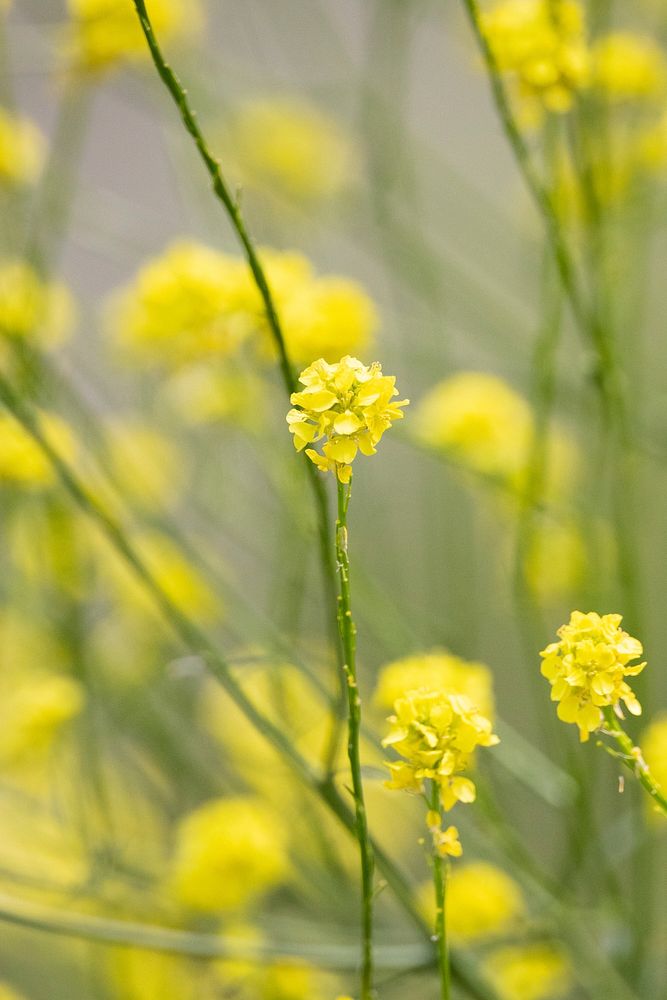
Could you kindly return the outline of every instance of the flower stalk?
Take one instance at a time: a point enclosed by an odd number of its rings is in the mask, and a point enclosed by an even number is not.
[[[603,710],[606,725],[603,732],[612,737],[618,746],[619,752],[613,750],[605,744],[601,744],[629,770],[631,771],[653,800],[656,808],[667,816],[667,797],[653,777],[647,764],[642,755],[641,748],[635,745],[623,728],[612,706],[607,706]]]
[[[360,751],[361,701],[358,688],[356,665],[356,627],[352,616],[349,560],[348,551],[348,525],[347,518],[351,492],[351,473],[347,484],[337,479],[337,515],[335,535],[336,559],[339,577],[338,622],[344,656],[343,670],[345,675],[348,698],[348,741],[347,745],[352,781],[357,837],[360,855],[362,888],[362,945],[361,1000],[370,1000],[373,996],[373,897],[374,853],[369,837],[362,778]]]
[[[440,992],[441,1000],[450,1000],[451,994],[451,980],[448,943],[446,925],[446,886],[449,873],[449,862],[434,845],[432,861],[433,878],[435,894],[436,910],[435,933],[437,952],[438,967],[440,978]],[[441,805],[440,798],[440,788],[437,782],[432,781],[429,802],[429,809],[440,816]]]

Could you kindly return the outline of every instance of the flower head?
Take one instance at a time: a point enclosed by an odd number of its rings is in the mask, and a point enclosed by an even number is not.
[[[470,779],[460,775],[470,763],[471,755],[477,746],[493,746],[500,741],[492,731],[492,723],[477,711],[473,703],[466,696],[422,689],[409,692],[395,702],[394,715],[390,716],[391,730],[382,742],[384,747],[391,747],[404,759],[386,764],[391,774],[387,787],[415,792],[422,791],[424,781],[428,779],[439,784],[441,799],[445,810],[451,809],[457,801],[472,802],[476,795],[475,785]]]
[[[486,861],[472,861],[452,870],[448,879],[446,900],[447,928],[452,939],[463,944],[477,942],[516,931],[526,915],[526,902],[520,887],[505,871]],[[432,885],[429,881],[420,888],[419,900],[425,915],[430,922],[435,918]]]
[[[588,83],[589,71],[589,58],[585,40],[583,11],[580,3],[574,0],[502,0],[483,15],[482,27],[500,70],[510,75],[517,83],[520,97],[552,112],[561,113],[570,110],[574,95]]]
[[[665,92],[667,85],[667,64],[661,48],[652,38],[625,32],[617,32],[602,37],[595,44],[592,51],[592,81],[595,87],[612,102],[616,103],[630,100],[647,101],[659,99]]]
[[[46,142],[42,132],[30,119],[13,115],[0,106],[0,185],[21,185],[33,183],[37,180],[43,164]]]
[[[581,742],[588,740],[590,733],[598,729],[603,721],[603,707],[618,706],[621,700],[632,714],[641,715],[641,706],[624,678],[640,674],[646,663],[630,664],[643,653],[642,644],[619,627],[623,616],[616,614],[600,615],[594,612],[585,614],[574,610],[569,623],[558,630],[559,641],[549,644],[540,654],[543,659],[541,671],[552,685],[551,699],[559,702],[557,713],[561,721],[578,724]]]
[[[0,336],[17,341],[31,337],[40,347],[53,348],[58,346],[68,337],[75,318],[75,303],[67,287],[59,282],[44,282],[30,266],[23,261],[11,259],[0,261]]]
[[[502,1000],[553,1000],[557,997],[569,995],[572,976],[569,964],[561,952],[550,945],[538,943],[532,945],[508,946],[493,951],[484,962],[483,971]]]
[[[392,402],[392,397],[396,395],[395,377],[383,375],[379,362],[367,367],[354,357],[345,356],[338,363],[330,364],[323,359],[316,361],[301,373],[299,380],[306,388],[292,394],[291,401],[294,407],[286,416],[297,452],[306,448],[307,457],[323,472],[334,471],[341,483],[350,482],[352,470],[351,465],[359,450],[365,455],[373,455],[379,441],[392,422],[403,417],[402,409],[409,401]],[[305,445],[319,441],[326,437],[321,453]]]

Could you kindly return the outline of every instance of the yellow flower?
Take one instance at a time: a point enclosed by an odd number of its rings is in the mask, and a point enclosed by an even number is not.
[[[112,297],[108,307],[108,323],[110,330],[130,356],[155,362],[165,367],[175,368],[195,360],[227,356],[235,351],[251,330],[253,319],[240,310],[248,297],[247,267],[241,260],[194,242],[181,241],[173,244],[161,255],[149,261],[126,288]]]
[[[453,940],[462,945],[482,941],[493,936],[511,933],[526,916],[526,903],[520,888],[514,880],[501,869],[487,862],[476,861],[467,863],[453,869],[448,877],[446,900],[447,929]],[[418,897],[425,916],[432,924],[435,919],[432,882],[420,886]]]
[[[50,348],[59,346],[69,336],[75,317],[75,308],[73,300],[66,286],[56,282],[43,282],[28,264],[18,260],[0,261],[0,335],[17,340],[31,338],[39,347]]]
[[[351,465],[359,450],[365,455],[375,454],[376,446],[393,421],[403,417],[402,408],[409,401],[392,402],[392,397],[397,394],[394,376],[383,376],[381,366],[377,362],[368,367],[355,358],[347,356],[334,365],[320,358],[301,373],[299,380],[305,389],[292,394],[291,401],[295,409],[288,411],[287,420],[296,451],[305,449],[308,456],[322,472],[334,471],[341,483],[349,482],[352,471]],[[319,441],[326,437],[321,453],[305,445]]]
[[[298,201],[313,202],[335,197],[349,180],[353,167],[353,155],[350,143],[337,123],[311,104],[301,100],[267,97],[246,102],[238,109],[232,124],[229,145],[239,165],[243,182]]]
[[[66,0],[70,17],[66,40],[66,49],[70,60],[76,68],[86,71],[104,70],[125,59],[149,58],[149,51],[133,4],[120,0]],[[202,13],[198,0],[150,0],[147,6],[156,35],[162,43],[190,37],[201,29]]]
[[[548,945],[538,944],[525,946],[509,946],[492,952],[483,964],[483,971],[498,993],[501,1000],[553,1000],[566,994],[571,986],[571,972],[568,962],[561,952]]]
[[[589,57],[585,41],[583,9],[576,0],[501,0],[482,16],[482,27],[501,72],[508,74],[517,85],[520,97],[552,112],[560,113],[568,111],[572,105],[574,95],[587,85],[589,76]]]
[[[32,184],[38,179],[44,160],[46,141],[40,129],[28,118],[12,114],[0,106],[0,184],[15,185]]]
[[[459,831],[455,826],[451,825],[443,830],[441,824],[441,816],[439,812],[429,810],[426,821],[427,825],[431,834],[433,848],[434,852],[442,857],[462,857],[463,849],[459,839]]]
[[[528,583],[533,592],[544,601],[555,601],[571,593],[581,582],[584,577],[586,565],[586,548],[581,534],[572,523],[543,518],[535,526],[524,560],[524,572]]]
[[[540,654],[543,659],[541,670],[552,686],[551,699],[559,702],[557,713],[561,721],[578,724],[581,742],[588,741],[590,733],[598,729],[603,723],[602,708],[610,705],[617,709],[621,700],[632,714],[641,715],[641,707],[624,677],[639,675],[646,663],[629,664],[643,654],[642,644],[619,627],[623,616],[616,614],[600,615],[594,612],[585,614],[574,610],[569,623],[558,630],[559,641],[549,644]]]
[[[36,488],[50,486],[56,481],[56,475],[51,464],[34,440],[10,413],[0,413],[0,482],[5,481],[21,487]],[[40,423],[42,432],[55,451],[65,460],[71,462],[76,452],[76,446],[70,429],[60,418],[52,414],[41,414]]]
[[[178,899],[187,907],[205,912],[230,911],[248,905],[278,885],[288,872],[287,838],[278,816],[260,800],[249,797],[237,797],[210,801],[199,807],[181,822],[176,833],[176,845],[172,864],[171,883]]]
[[[0,982],[0,1000],[25,1000],[24,995],[18,992],[4,982]]]
[[[0,715],[0,761],[5,765],[15,763],[22,759],[45,753],[51,746],[65,724],[75,717],[81,710],[84,698],[81,686],[74,680],[65,676],[33,675],[4,693]]]
[[[482,714],[490,718],[495,714],[491,671],[484,664],[465,660],[446,651],[435,650],[428,653],[406,657],[386,664],[380,670],[374,695],[374,702],[380,709],[390,709],[396,700],[404,696],[409,691],[421,688],[429,690],[442,690],[467,696],[479,709]]]
[[[592,81],[596,88],[612,102],[620,102],[630,100],[653,100],[662,96],[667,86],[667,64],[661,48],[652,38],[625,32],[619,32],[607,35],[597,40],[592,50]]]
[[[324,276],[303,283],[284,303],[280,314],[289,355],[298,363],[303,363],[316,356],[332,362],[349,352],[361,352],[370,349],[378,322],[377,312],[374,303],[358,283],[342,277]]]
[[[114,483],[123,497],[149,509],[159,509],[172,498],[178,495],[184,479],[187,466],[183,455],[179,453],[173,441],[151,427],[133,419],[114,419],[106,430],[106,456]]]
[[[383,747],[392,747],[404,760],[386,763],[391,775],[386,787],[416,792],[423,790],[424,781],[428,779],[438,783],[444,808],[447,812],[457,801],[473,802],[476,792],[474,782],[460,774],[469,764],[471,755],[477,746],[491,747],[500,741],[492,731],[491,722],[477,711],[473,703],[466,696],[419,689],[410,692],[396,701],[394,708],[395,714],[389,717],[392,729],[382,742]]]

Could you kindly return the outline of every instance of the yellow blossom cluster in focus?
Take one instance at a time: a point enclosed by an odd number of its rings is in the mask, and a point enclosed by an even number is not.
[[[622,700],[631,714],[641,714],[641,706],[624,678],[635,676],[643,670],[645,663],[630,664],[643,653],[642,644],[619,627],[623,616],[616,614],[599,615],[595,612],[585,613],[573,611],[569,622],[558,630],[559,641],[549,644],[540,654],[543,659],[541,670],[552,686],[551,699],[559,702],[557,713],[561,721],[578,724],[581,742],[587,741],[590,734],[603,724],[603,707],[612,706],[616,709]]]
[[[380,709],[391,709],[395,702],[409,691],[418,689],[443,690],[467,696],[479,709],[482,714],[492,719],[495,713],[491,670],[484,664],[466,660],[444,650],[434,650],[427,653],[402,658],[386,664],[380,669],[373,701]]]
[[[383,747],[390,747],[404,759],[386,763],[391,775],[387,787],[415,792],[422,791],[425,780],[438,783],[444,808],[447,812],[458,802],[474,802],[476,792],[474,782],[460,774],[469,766],[472,753],[478,746],[489,747],[498,743],[500,739],[493,733],[491,721],[478,712],[473,703],[462,695],[419,689],[407,693],[395,703],[393,715],[388,718],[391,724],[390,732],[382,741]]]
[[[65,48],[68,59],[75,68],[89,72],[104,70],[124,60],[149,58],[149,51],[133,3],[129,0],[66,0],[70,19],[66,29]],[[169,42],[195,36],[202,26],[202,11],[198,0],[149,0],[148,9],[156,35],[162,41]]]
[[[572,977],[570,965],[561,952],[553,946],[545,944],[508,946],[494,951],[483,961],[483,972],[496,991],[501,1000],[555,1000],[568,994],[572,985]]]
[[[542,108],[558,113],[569,111],[576,93],[588,85],[590,72],[589,55],[586,43],[583,7],[577,0],[501,0],[482,15],[482,28],[500,71],[509,75],[517,86],[520,99],[536,105],[536,113]]]
[[[250,904],[278,885],[288,873],[287,838],[279,817],[261,800],[250,797],[238,797],[208,801],[192,812],[179,824],[171,870],[171,885],[178,900],[187,907],[204,912],[232,911]]]
[[[271,193],[281,194],[294,201],[315,202],[336,196],[349,180],[353,167],[354,158],[350,142],[336,122],[309,102],[286,97],[264,97],[244,102],[236,111],[230,130],[230,152],[239,164],[242,182]]]
[[[250,342],[260,356],[271,356],[275,349],[265,317],[263,302],[244,260],[193,241],[178,241],[143,266],[131,283],[112,297],[108,309],[108,325],[111,333],[130,357],[174,370],[196,363],[209,363],[234,356],[243,344]],[[348,351],[368,348],[378,322],[374,303],[356,282],[340,277],[316,275],[309,261],[301,254],[262,249],[260,257],[280,320],[289,356],[301,363],[320,356],[333,361]]]
[[[46,145],[45,137],[35,123],[26,117],[13,114],[0,106],[0,185],[15,185],[32,184],[38,179],[44,160]]]
[[[62,283],[43,281],[29,264],[17,260],[0,261],[0,336],[16,340],[31,339],[40,347],[51,348],[59,346],[69,335],[75,318],[75,305],[69,290]]]
[[[473,861],[453,869],[448,877],[446,900],[447,931],[452,940],[462,945],[478,942],[514,931],[526,917],[526,903],[520,887],[506,872],[491,863],[483,861]],[[435,914],[432,883],[428,881],[419,888],[419,900],[425,916],[432,925],[435,921]]]
[[[295,408],[289,411],[287,420],[296,451],[306,450],[308,457],[323,472],[334,471],[341,483],[349,483],[352,473],[351,464],[359,451],[368,456],[376,453],[376,446],[393,421],[403,417],[402,409],[409,401],[392,402],[392,397],[398,395],[394,376],[384,376],[379,362],[367,367],[356,358],[345,356],[337,364],[329,364],[323,358],[316,361],[301,373],[299,380],[305,388],[292,394],[291,401]],[[320,441],[323,437],[327,439],[322,448],[323,455],[306,445]]]

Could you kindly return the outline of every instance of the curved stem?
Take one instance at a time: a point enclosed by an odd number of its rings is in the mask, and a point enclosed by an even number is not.
[[[211,151],[198,123],[196,113],[190,105],[186,91],[179,79],[165,59],[155,34],[144,0],[133,0],[134,5],[157,72],[175,102],[185,127],[192,138],[211,180],[214,193],[223,206],[242,247],[255,284],[262,300],[268,326],[278,354],[280,372],[288,397],[298,388],[295,373],[286,345],[283,330],[266,275],[253,242],[247,230],[238,202],[231,192],[222,172],[221,165]],[[314,495],[317,517],[317,530],[324,585],[328,605],[333,607],[335,600],[335,568],[331,555],[328,500],[324,484],[313,464],[304,456],[310,485]],[[341,671],[337,669],[336,676],[339,680],[337,709],[328,746],[326,766],[332,773],[340,739],[345,695]],[[328,616],[330,633],[340,663],[341,653],[336,636],[336,623],[333,616]]]
[[[447,861],[434,849],[432,861],[436,906],[436,915],[435,930],[441,991],[441,1000],[451,1000],[451,983],[448,942],[446,928],[446,887],[449,865]],[[437,782],[433,782],[429,804],[430,809],[440,814],[440,790]]]
[[[347,515],[351,491],[351,482],[346,485],[337,480],[338,513],[335,532],[336,554],[340,585],[340,593],[338,599],[338,621],[344,656],[343,668],[348,696],[348,751],[352,780],[352,788],[355,807],[356,833],[359,845],[362,881],[362,949],[361,1000],[370,1000],[373,996],[373,955],[372,950],[374,853],[369,837],[362,778],[360,754],[361,704],[358,688],[356,666],[356,627],[352,618],[348,540]]]
[[[667,816],[667,798],[659,785],[655,780],[642,756],[640,748],[634,745],[632,741],[621,725],[612,707],[607,705],[603,710],[607,728],[606,732],[615,740],[621,752],[612,751],[602,743],[627,769],[631,771],[651,797],[659,810]]]

